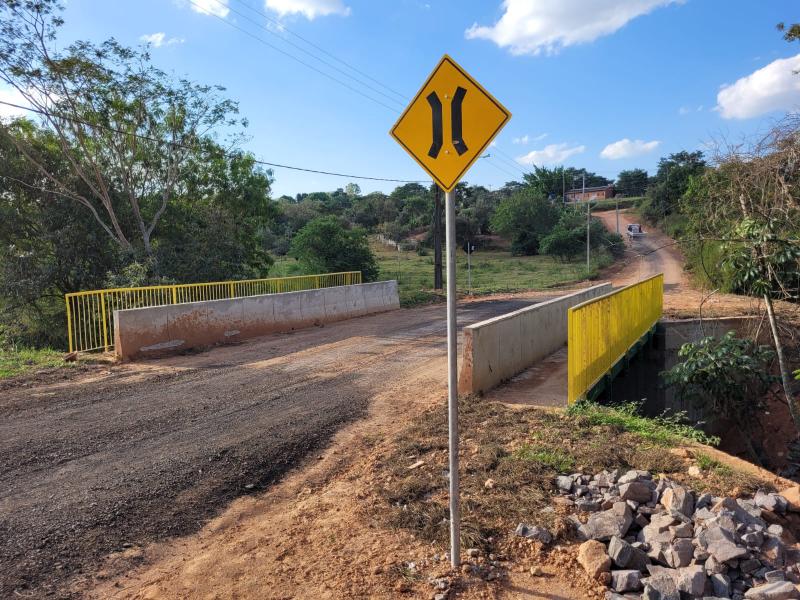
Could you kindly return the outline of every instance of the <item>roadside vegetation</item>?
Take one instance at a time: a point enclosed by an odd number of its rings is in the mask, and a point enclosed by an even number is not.
[[[0,379],[5,379],[25,374],[34,371],[47,368],[54,368],[73,364],[63,362],[63,353],[58,352],[51,349],[40,349],[36,350],[30,349],[4,349],[0,348]]]
[[[636,406],[606,407],[591,403],[578,403],[565,411],[510,407],[474,396],[460,400],[461,452],[462,542],[465,548],[475,547],[499,553],[519,522],[531,522],[548,527],[556,535],[569,536],[569,527],[551,507],[551,497],[556,494],[554,479],[561,474],[637,469],[663,474],[688,483],[695,490],[721,494],[753,492],[764,483],[715,460],[697,443],[714,444],[719,441],[684,423],[680,415],[653,419],[639,415]],[[417,538],[446,546],[448,538],[447,478],[441,475],[447,467],[447,412],[445,404],[430,410],[404,433],[380,463],[378,481],[384,481],[379,492],[385,504],[377,506],[378,517],[391,526],[411,531]],[[693,464],[701,470],[694,477],[687,472]]]

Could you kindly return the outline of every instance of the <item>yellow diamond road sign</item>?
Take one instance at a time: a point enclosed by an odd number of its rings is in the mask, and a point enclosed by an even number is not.
[[[504,107],[449,56],[445,55],[441,60],[392,129],[390,133],[434,180],[446,191],[451,191],[471,166],[511,117],[510,112]]]

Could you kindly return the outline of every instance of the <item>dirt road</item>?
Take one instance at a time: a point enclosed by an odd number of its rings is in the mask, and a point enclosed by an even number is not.
[[[615,286],[626,285],[658,273],[664,272],[665,291],[669,292],[687,286],[683,270],[684,260],[674,240],[655,229],[643,226],[646,233],[643,237],[629,240],[625,232],[628,224],[640,222],[638,216],[622,209],[619,214],[619,230],[625,239],[626,247],[626,256],[620,270],[614,272],[613,281]],[[603,222],[608,230],[616,232],[616,219],[615,210],[598,212],[593,215]]]
[[[395,394],[405,400],[396,407],[402,413],[414,405],[406,399],[443,392],[445,328],[443,305],[411,310],[402,310],[283,335],[271,336],[201,354],[117,367],[92,379],[3,391],[0,401],[0,597],[50,593],[65,594],[65,585],[83,572],[92,570],[104,555],[195,531],[234,498],[263,489],[309,454],[322,448],[343,425],[366,414],[371,400],[378,394]],[[474,322],[533,303],[530,299],[471,302],[460,307],[460,324]],[[387,410],[384,419],[397,417]]]

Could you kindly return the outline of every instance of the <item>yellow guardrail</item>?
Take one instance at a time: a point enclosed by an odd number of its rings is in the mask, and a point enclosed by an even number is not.
[[[107,289],[70,293],[65,295],[69,351],[110,350],[113,346],[113,311],[117,310],[250,296],[358,284],[362,282],[361,271],[348,272],[249,280]]]
[[[600,380],[656,323],[662,315],[663,301],[663,273],[631,285],[604,296],[590,300],[568,310],[568,402],[572,403],[592,389]]]

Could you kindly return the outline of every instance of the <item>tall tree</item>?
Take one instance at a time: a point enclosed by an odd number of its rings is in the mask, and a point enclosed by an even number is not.
[[[60,17],[60,3],[55,0],[3,0],[0,4],[0,81],[18,90],[50,130],[69,165],[68,174],[53,171],[15,125],[0,124],[0,133],[15,144],[17,151],[37,169],[42,184],[83,206],[117,245],[126,252],[154,256],[153,233],[170,203],[184,192],[184,178],[202,156],[208,136],[217,129],[246,124],[236,118],[237,104],[219,97],[222,88],[173,79],[151,64],[149,54],[127,48],[112,39],[97,45],[80,40],[58,51],[57,33],[64,20]]]
[[[630,170],[624,170],[619,173],[615,184],[616,192],[619,194],[630,197],[635,197],[644,196],[648,185],[648,174],[646,170],[642,169],[632,169]]]
[[[706,162],[701,151],[692,152],[682,151],[663,158],[659,161],[657,173],[647,191],[647,199],[643,209],[644,216],[652,221],[658,221],[678,210],[680,201],[689,187],[691,178],[702,175],[706,167]]]
[[[797,166],[800,162],[800,117],[794,115],[787,118],[762,139],[751,145],[720,146],[716,149],[715,168],[706,171],[700,184],[692,186],[693,195],[684,199],[685,209],[692,217],[698,235],[712,241],[723,240],[721,265],[731,273],[740,291],[761,297],[765,304],[767,317],[776,350],[784,393],[796,427],[800,432],[800,401],[785,350],[784,337],[795,333],[782,327],[774,305],[776,299],[800,301],[798,275],[800,268],[800,175]]]
[[[499,204],[491,222],[493,230],[512,241],[512,252],[516,254],[523,254],[532,255],[538,253],[541,238],[548,234],[556,224],[559,218],[558,209],[547,199],[530,189],[515,192],[511,197],[505,199]]]

